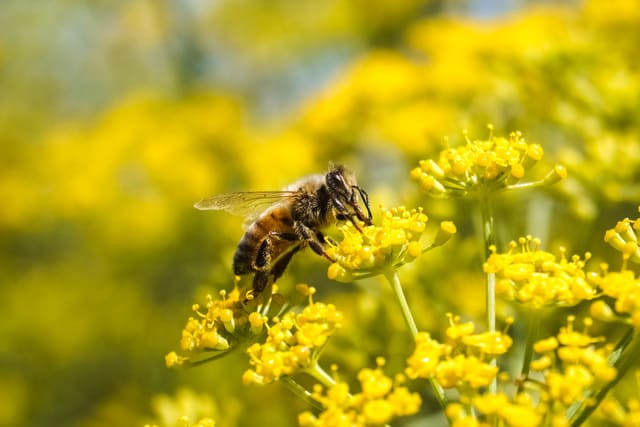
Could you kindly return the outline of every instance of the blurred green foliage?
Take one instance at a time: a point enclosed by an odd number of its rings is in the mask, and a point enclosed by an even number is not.
[[[583,4],[528,6],[487,17],[478,17],[492,8],[480,1],[262,1],[39,1],[37,6],[18,0],[4,0],[0,6],[0,194],[3,202],[0,211],[0,426],[84,426],[143,425],[172,404],[160,399],[151,404],[153,395],[174,395],[186,385],[197,391],[179,392],[175,401],[195,401],[206,395],[205,412],[223,426],[294,425],[296,414],[308,408],[282,387],[244,387],[239,380],[247,361],[242,353],[199,369],[171,371],[164,368],[163,354],[175,347],[191,304],[233,284],[229,266],[241,229],[241,219],[191,209],[198,198],[224,191],[278,189],[303,175],[323,171],[331,159],[349,164],[371,195],[372,205],[423,205],[433,220],[452,216],[460,228],[458,240],[402,270],[419,328],[442,332],[448,310],[482,319],[481,244],[473,236],[472,207],[464,202],[428,201],[408,179],[409,169],[442,149],[444,136],[453,144],[462,142],[462,128],[484,137],[488,122],[503,134],[516,129],[545,147],[549,164],[561,162],[569,169],[570,180],[548,192],[500,198],[496,222],[502,243],[530,232],[550,248],[565,244],[573,254],[591,250],[598,260],[618,261],[602,242],[603,231],[621,218],[633,215],[640,200],[640,61],[640,7],[635,0],[588,1]],[[379,355],[387,356],[389,369],[400,369],[411,348],[395,306],[384,303],[388,291],[375,280],[351,286],[329,282],[324,261],[307,252],[297,257],[280,285],[285,288],[302,281],[318,287],[321,297],[345,308],[346,326],[326,350],[327,361],[340,363],[342,373],[355,372]]]

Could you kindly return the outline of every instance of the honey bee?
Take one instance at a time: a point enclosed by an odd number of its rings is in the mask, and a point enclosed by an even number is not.
[[[326,175],[317,174],[304,177],[280,191],[245,192],[225,193],[198,201],[193,207],[202,210],[223,210],[236,215],[245,216],[248,224],[235,252],[233,260],[233,270],[235,275],[254,274],[249,299],[257,296],[271,283],[275,282],[283,273],[295,253],[308,246],[317,254],[333,261],[324,248],[325,237],[320,230],[339,221],[351,221],[358,230],[360,229],[356,219],[367,225],[371,224],[372,217],[367,192],[357,185],[355,176],[342,165],[331,165]],[[366,214],[361,205],[362,201]]]

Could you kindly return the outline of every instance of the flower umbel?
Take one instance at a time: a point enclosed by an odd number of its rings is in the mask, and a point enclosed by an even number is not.
[[[457,388],[462,393],[473,391],[472,394],[479,389],[488,386],[494,379],[498,373],[498,368],[490,363],[494,356],[506,353],[512,344],[512,339],[505,333],[496,331],[492,332],[474,333],[475,328],[472,322],[461,323],[459,318],[450,315],[450,325],[447,331],[448,342],[444,345],[433,339],[426,332],[421,332],[416,335],[416,348],[407,361],[407,375],[411,378],[419,378],[434,379],[445,388]]]
[[[603,384],[616,378],[617,370],[609,364],[608,356],[613,348],[609,345],[596,345],[604,342],[604,337],[593,337],[589,335],[586,329],[591,323],[591,318],[584,319],[585,329],[582,333],[574,329],[575,316],[569,316],[566,327],[562,327],[557,335],[539,341],[534,344],[534,350],[542,356],[531,363],[531,370],[543,373],[544,379],[541,397],[551,408],[563,407],[562,412],[570,405],[587,396],[587,392],[597,383]]]
[[[420,410],[421,399],[418,393],[412,393],[402,385],[405,377],[398,375],[394,380],[386,376],[381,369],[385,362],[383,358],[377,358],[378,367],[374,369],[362,369],[357,376],[361,386],[361,393],[351,394],[347,383],[341,382],[325,390],[322,386],[318,385],[314,388],[313,398],[322,404],[324,409],[317,417],[308,411],[299,415],[299,426],[304,427],[364,427],[385,426],[395,418],[415,414]]]
[[[619,401],[612,397],[604,401],[599,408],[599,414],[603,419],[616,426],[627,427],[636,426],[640,425],[640,399],[636,398],[630,398],[627,403],[627,405],[624,405]]]
[[[492,253],[484,264],[484,272],[497,274],[496,292],[509,300],[514,300],[538,308],[545,306],[572,306],[582,301],[595,298],[598,294],[597,287],[587,280],[587,274],[584,270],[586,262],[590,259],[591,253],[586,253],[583,259],[576,255],[572,256],[570,260],[566,259],[564,250],[561,250],[561,256],[559,260],[553,254],[537,249],[541,241],[528,236],[519,238],[517,242],[511,241],[508,253],[498,254],[495,247],[491,247]]]
[[[592,315],[600,320],[609,321],[618,321],[630,324],[636,329],[640,329],[640,279],[633,270],[626,269],[628,261],[640,262],[640,251],[638,244],[636,232],[640,229],[640,218],[633,220],[626,218],[617,223],[615,227],[606,231],[604,239],[608,243],[622,254],[622,265],[620,271],[609,271],[608,264],[602,264],[600,273],[590,273],[589,278],[590,282],[597,286],[605,296],[613,298],[614,302],[613,309],[605,300],[600,300],[594,303],[591,308]]]
[[[312,374],[321,351],[330,336],[342,326],[343,315],[336,308],[333,304],[326,304],[312,301],[313,287],[309,295],[309,304],[299,313],[289,312],[282,316],[274,318],[272,325],[268,326],[268,333],[264,343],[255,343],[248,348],[247,352],[250,357],[250,362],[253,368],[246,371],[243,376],[243,381],[247,383],[268,384],[284,376],[306,371]]]
[[[411,178],[419,183],[423,190],[434,196],[464,196],[479,192],[488,192],[503,189],[509,189],[552,184],[566,177],[566,169],[558,164],[540,181],[525,183],[520,183],[526,172],[542,158],[544,153],[541,145],[527,143],[520,132],[512,132],[508,138],[496,137],[491,133],[487,140],[471,140],[465,133],[466,145],[446,149],[441,152],[437,161],[432,159],[420,161],[419,166],[411,171]],[[490,124],[489,129],[494,130]]]
[[[615,227],[606,231],[604,239],[609,244],[615,249],[619,251],[623,254],[623,260],[625,263],[629,260],[636,263],[640,263],[640,248],[638,245],[638,240],[637,233],[640,228],[640,218],[633,220],[626,218],[617,223]]]
[[[397,208],[387,209],[382,208],[381,224],[363,227],[359,230],[350,222],[339,227],[345,238],[340,242],[328,242],[327,254],[337,261],[329,267],[328,274],[329,278],[340,281],[346,282],[379,274],[396,269],[405,264],[412,261],[425,251],[443,244],[456,232],[455,225],[450,222],[443,222],[439,231],[432,245],[424,248],[419,241],[425,229],[428,218],[421,208],[409,210],[402,206]]]
[[[235,289],[228,294],[224,291],[220,292],[221,299],[214,299],[211,295],[207,295],[206,313],[201,312],[199,304],[194,304],[192,308],[197,317],[190,317],[182,332],[180,343],[181,350],[187,355],[179,355],[175,352],[168,353],[164,360],[169,368],[190,360],[190,355],[208,351],[224,351],[230,348],[230,340],[237,328],[247,323],[247,314],[242,307],[239,297],[239,291]]]

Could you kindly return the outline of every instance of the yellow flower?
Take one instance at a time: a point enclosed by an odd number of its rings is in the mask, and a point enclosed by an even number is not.
[[[566,170],[558,164],[543,180],[524,184],[519,184],[526,171],[541,159],[544,153],[540,145],[527,143],[520,132],[512,132],[508,138],[493,136],[492,132],[487,140],[470,140],[465,133],[466,145],[455,148],[447,148],[441,152],[437,161],[431,159],[421,161],[417,167],[411,171],[411,178],[419,183],[423,190],[434,196],[462,196],[493,191],[527,186],[550,185],[566,177]]]
[[[269,327],[265,343],[255,343],[248,348],[247,352],[250,357],[250,364],[254,367],[243,374],[243,383],[267,384],[279,379],[282,375],[291,375],[312,368],[315,364],[320,352],[330,336],[342,326],[343,315],[331,304],[325,304],[312,301],[310,291],[309,296],[310,303],[299,313],[288,312],[282,318],[273,318],[273,324]]]
[[[364,369],[359,372],[358,377],[362,392],[354,394],[350,393],[349,386],[343,382],[339,382],[325,391],[320,385],[315,388],[312,397],[323,405],[324,410],[317,416],[307,412],[300,414],[298,419],[300,427],[331,427],[335,426],[356,427],[364,427],[385,426],[397,417],[416,414],[420,408],[421,400],[419,394],[410,392],[406,387],[402,386],[404,379],[400,375],[393,380],[385,375],[381,369],[385,362],[383,358],[377,358],[378,367],[374,369]]]
[[[153,411],[156,415],[156,422],[146,426],[165,427],[215,427],[216,423],[211,416],[213,413],[218,418],[216,406],[216,402],[205,394],[197,394],[189,389],[184,388],[177,391],[176,396],[171,396],[163,394],[155,396],[152,400]],[[197,420],[195,423],[190,420]]]
[[[605,234],[604,240],[615,249],[621,252],[625,261],[630,260],[637,263],[640,263],[640,248],[638,245],[638,239],[637,232],[640,228],[640,218],[633,220],[626,218],[617,223],[615,227],[606,231]]]
[[[495,273],[497,282],[496,292],[507,299],[516,301],[538,308],[549,305],[562,306],[572,306],[584,300],[592,299],[598,296],[598,288],[588,278],[584,270],[586,263],[591,257],[591,253],[586,253],[583,259],[576,255],[567,260],[563,249],[559,261],[555,255],[538,249],[540,243],[538,239],[527,236],[511,242],[508,253],[498,253],[495,247],[491,247],[492,253],[484,264],[484,272],[489,273]]]
[[[609,320],[621,320],[631,324],[635,329],[640,329],[640,278],[636,277],[635,273],[630,270],[626,270],[618,272],[609,272],[603,267],[603,273],[599,274],[591,274],[588,279],[601,290],[603,294],[614,299],[614,306],[615,312],[627,317],[617,316],[611,312],[610,306],[608,311],[601,305],[607,303],[600,303],[600,305],[595,307],[596,314],[608,315]]]
[[[640,399],[636,398],[630,398],[627,403],[626,407],[620,402],[613,397],[609,397],[599,406],[599,415],[612,425],[624,427],[635,427],[640,425]]]
[[[236,343],[244,339],[248,335],[260,333],[249,321],[250,314],[245,309],[240,299],[240,293],[237,288],[228,293],[224,290],[220,292],[220,299],[214,299],[211,295],[207,295],[206,312],[201,312],[198,304],[193,305],[192,309],[197,317],[190,317],[187,322],[181,334],[180,349],[187,354],[180,356],[174,352],[169,353],[165,358],[166,366],[171,367],[180,365],[192,359],[192,357],[214,351],[220,352],[228,350]]]
[[[584,319],[585,331],[579,332],[574,329],[575,316],[568,316],[567,327],[562,327],[556,336],[543,339],[534,344],[534,350],[543,356],[530,364],[531,370],[543,373],[546,392],[542,399],[558,402],[565,406],[570,405],[583,398],[596,382],[604,383],[614,380],[617,374],[617,370],[609,364],[608,356],[611,352],[611,347],[607,345],[595,346],[605,340],[601,337],[591,337],[585,329],[592,324],[591,318]],[[559,362],[554,365],[554,361]]]
[[[350,222],[343,224],[340,229],[345,238],[339,243],[329,241],[327,245],[327,254],[336,261],[328,268],[328,275],[330,279],[346,282],[361,278],[379,274],[390,269],[395,269],[407,263],[412,261],[426,250],[444,244],[456,231],[452,222],[443,222],[433,244],[428,247],[423,248],[419,241],[425,229],[428,218],[420,208],[409,210],[402,206],[397,208],[387,209],[382,209],[380,225],[372,225],[358,228]]]
[[[512,345],[513,341],[509,336],[501,332],[495,331],[491,332],[486,332],[468,336],[463,338],[462,342],[468,347],[477,349],[480,354],[494,356],[505,354]]]
[[[422,378],[435,380],[445,388],[455,387],[467,392],[469,388],[476,389],[489,385],[498,373],[498,368],[490,364],[493,357],[506,353],[512,345],[512,339],[503,332],[488,332],[474,333],[475,325],[471,322],[460,323],[460,317],[448,314],[450,325],[446,331],[446,335],[449,341],[445,344],[440,343],[430,337],[428,333],[420,332],[415,336],[416,347],[413,353],[407,360],[406,374],[411,378]]]
[[[445,413],[447,417],[451,422],[451,427],[489,427],[490,424],[482,422],[472,415],[468,413],[463,405],[459,403],[450,403],[446,408]]]
[[[516,400],[516,402],[511,402],[509,398],[503,393],[485,394],[478,396],[473,399],[473,405],[479,412],[485,415],[495,415],[506,423],[509,427],[536,427],[540,424],[542,417],[537,411],[529,400],[525,399]]]
[[[436,379],[444,388],[463,387],[467,386],[476,389],[483,387],[487,387],[494,379],[498,372],[498,368],[487,363],[474,356],[457,355],[440,363],[437,368]]]
[[[565,373],[551,372],[546,376],[546,383],[548,387],[549,397],[553,400],[558,401],[567,406],[579,400],[588,388],[593,382],[593,376],[588,369],[580,365],[570,365],[566,367]]]
[[[408,359],[406,373],[411,378],[430,378],[434,376],[441,359],[441,358],[451,351],[449,347],[432,339],[428,333],[424,332],[420,332],[415,336],[416,348],[413,353]]]

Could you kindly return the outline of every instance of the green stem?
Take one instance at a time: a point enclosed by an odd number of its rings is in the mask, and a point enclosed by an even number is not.
[[[576,405],[569,408],[567,415],[571,427],[578,427],[589,418],[589,417],[604,399],[607,394],[625,375],[628,370],[637,359],[640,348],[640,333],[633,328],[631,328],[620,341],[611,355],[609,359],[609,364],[617,369],[617,373],[616,378],[602,387],[601,389],[594,391],[581,402]]]
[[[396,272],[393,271],[385,273],[385,276],[391,285],[396,300],[400,306],[402,314],[406,324],[409,329],[414,339],[418,332],[416,324],[409,307],[405,296],[398,276]]]
[[[303,400],[308,404],[317,410],[322,410],[323,408],[322,404],[317,401],[313,398],[311,393],[298,383],[292,378],[288,376],[281,376],[280,379],[281,383],[285,385],[292,393],[299,397]]]
[[[491,253],[490,248],[495,245],[495,235],[493,209],[490,198],[487,196],[480,198],[481,207],[482,225],[484,241],[484,256],[486,260]],[[490,272],[487,276],[487,291],[486,296],[487,318],[487,327],[490,332],[495,332],[496,328],[495,291],[495,274]]]
[[[400,306],[403,317],[414,339],[418,333],[417,327],[402,288],[401,283],[396,271],[387,271],[384,275],[390,284],[397,301]],[[429,382],[433,392],[442,409],[445,410],[448,404],[448,401],[441,386],[433,379],[429,377]]]
[[[316,362],[315,364],[305,371],[314,378],[320,383],[327,388],[334,387],[336,383],[335,379],[330,375]]]
[[[495,245],[495,234],[493,210],[490,198],[487,194],[480,198],[482,223],[484,242],[484,258],[486,259],[491,253],[490,248]],[[487,273],[486,292],[487,327],[489,332],[496,332],[496,280],[495,273]],[[497,393],[497,382],[495,378],[489,386],[489,392],[493,394]],[[497,366],[497,362],[494,358],[491,363],[493,366]]]
[[[529,315],[526,340],[524,357],[521,372],[521,378],[523,381],[518,385],[517,392],[518,394],[523,390],[524,382],[528,377],[533,354],[533,345],[535,341],[536,334],[540,325],[542,317],[538,311],[530,310]]]

